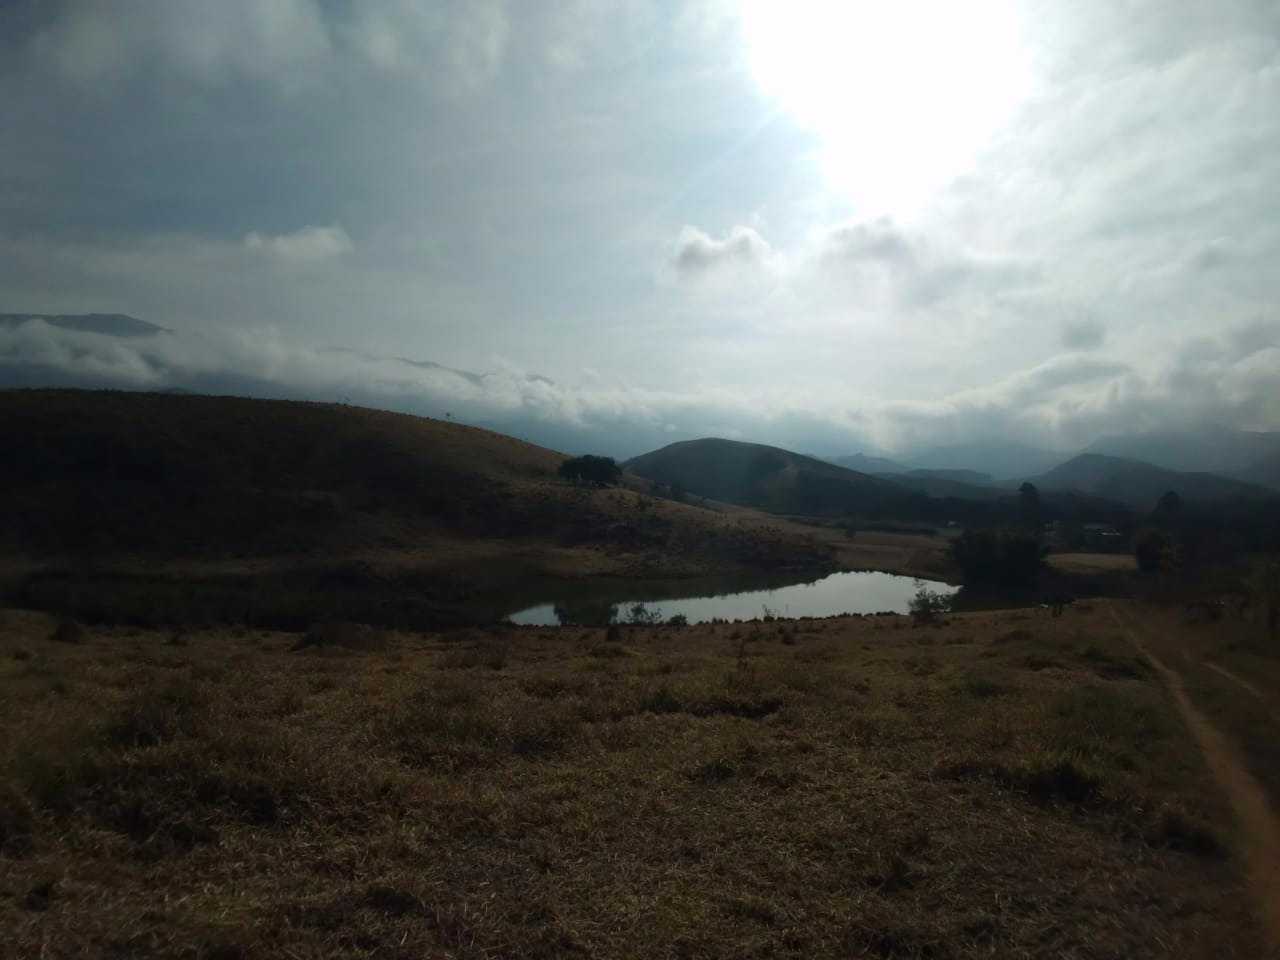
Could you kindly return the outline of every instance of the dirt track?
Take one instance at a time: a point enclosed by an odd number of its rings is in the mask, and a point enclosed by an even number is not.
[[[1262,786],[1249,774],[1235,746],[1215,728],[1192,702],[1186,691],[1182,674],[1156,656],[1146,644],[1127,613],[1122,614],[1113,605],[1111,612],[1132,642],[1152,664],[1164,680],[1179,711],[1200,748],[1215,779],[1227,797],[1236,816],[1240,839],[1237,846],[1248,867],[1250,883],[1256,902],[1257,911],[1270,947],[1270,956],[1280,957],[1280,829]],[[1256,688],[1219,668],[1214,668],[1237,683],[1245,690],[1258,696]]]

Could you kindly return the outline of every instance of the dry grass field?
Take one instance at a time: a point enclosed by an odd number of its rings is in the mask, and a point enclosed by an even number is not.
[[[1052,567],[1067,573],[1085,574],[1124,572],[1136,572],[1137,566],[1132,553],[1064,553],[1050,554],[1045,561]]]
[[[1259,648],[1219,651],[1211,629],[1128,604],[1078,603],[1059,619],[1032,610],[958,615],[927,627],[893,616],[621,630],[505,628],[407,635],[339,624],[304,636],[242,631],[192,634],[87,629],[23,611],[4,612],[0,644],[0,957],[493,957],[1256,958],[1266,955],[1267,917],[1258,907],[1257,824],[1245,823],[1186,721],[1163,676],[1134,646],[1140,641],[1177,670],[1180,638],[1201,638],[1222,668],[1277,678],[1276,657]],[[1239,729],[1205,706],[1205,713],[1233,744]],[[1252,759],[1259,780],[1275,757]]]

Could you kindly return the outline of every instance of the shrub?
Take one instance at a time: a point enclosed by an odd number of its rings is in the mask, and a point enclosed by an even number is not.
[[[688,625],[688,619],[686,615],[682,614],[676,614],[667,619],[667,625],[674,627],[683,627]]]
[[[56,642],[75,644],[83,643],[87,637],[87,630],[77,621],[70,618],[62,618],[58,622],[51,634],[50,639]]]
[[[927,624],[936,621],[938,615],[947,612],[950,608],[950,598],[940,592],[931,590],[922,582],[918,582],[917,589],[909,604],[909,610],[916,624]]]
[[[627,621],[634,625],[656,625],[662,622],[661,614],[657,610],[650,611],[643,602],[634,604],[629,607]]]

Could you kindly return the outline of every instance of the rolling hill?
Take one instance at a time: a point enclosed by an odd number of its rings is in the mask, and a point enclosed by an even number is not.
[[[0,444],[11,454],[0,474],[0,541],[6,570],[41,568],[44,594],[32,593],[30,578],[6,588],[24,591],[25,605],[52,608],[57,576],[65,580],[64,598],[76,592],[80,616],[110,620],[125,600],[120,577],[167,582],[173,593],[218,580],[216,605],[225,603],[222,587],[238,593],[244,620],[306,626],[343,591],[365,607],[377,600],[416,613],[405,620],[431,620],[431,609],[459,607],[486,595],[498,601],[513,587],[537,576],[671,576],[774,569],[818,569],[831,565],[830,552],[756,514],[733,517],[623,488],[603,489],[571,485],[555,476],[563,455],[500,434],[454,423],[341,405],[202,396],[95,391],[0,391]],[[140,595],[135,606],[152,618],[166,602]],[[301,590],[318,609],[275,601]]]
[[[1136,460],[1089,453],[1079,455],[1042,475],[1031,478],[1031,482],[1044,491],[1072,490],[1118,501],[1141,511],[1152,510],[1160,496],[1170,490],[1176,491],[1184,501],[1220,501],[1238,498],[1266,498],[1275,495],[1260,486],[1210,473],[1173,471]]]
[[[638,476],[708,498],[783,513],[828,514],[875,509],[888,502],[901,498],[904,492],[897,484],[775,447],[723,439],[710,438],[676,443],[626,461],[625,468]]]

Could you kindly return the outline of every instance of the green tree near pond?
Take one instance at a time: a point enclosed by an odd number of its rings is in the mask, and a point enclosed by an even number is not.
[[[593,455],[585,455],[578,457],[567,459],[559,466],[558,473],[561,478],[604,486],[615,484],[621,479],[622,470],[613,458]]]
[[[922,581],[916,581],[917,590],[909,602],[909,610],[916,624],[927,624],[935,622],[939,616],[949,611],[951,603],[950,598],[942,592],[931,590]]]
[[[1047,549],[1036,535],[1023,532],[966,530],[951,546],[952,555],[969,582],[1018,589],[1027,589],[1036,587]]]

